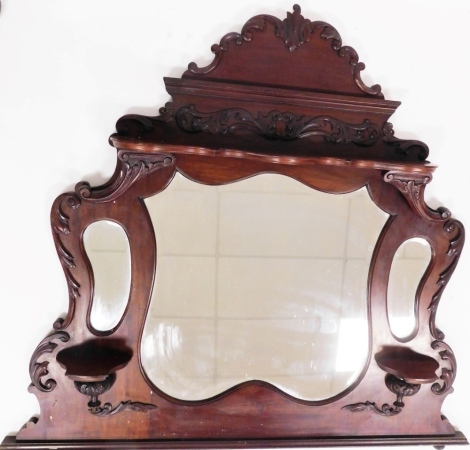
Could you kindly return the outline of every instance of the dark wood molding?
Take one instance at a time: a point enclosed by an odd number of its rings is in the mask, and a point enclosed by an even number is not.
[[[51,208],[51,226],[56,249],[68,286],[69,306],[66,315],[54,322],[55,331],[39,344],[30,361],[31,390],[38,398],[41,415],[32,419],[13,437],[6,437],[1,448],[14,449],[74,448],[83,449],[136,448],[140,449],[293,447],[381,445],[442,445],[468,443],[440,412],[446,397],[452,393],[457,370],[457,359],[435,322],[440,301],[459,260],[465,240],[464,226],[444,207],[432,210],[424,200],[425,187],[431,182],[436,166],[427,161],[429,149],[422,141],[397,139],[389,119],[400,103],[384,99],[379,84],[368,88],[359,77],[364,67],[354,49],[343,45],[337,30],[325,22],[306,20],[298,6],[282,20],[269,15],[258,15],[247,21],[240,33],[228,33],[213,49],[216,58],[207,67],[199,68],[193,63],[180,79],[164,78],[171,99],[155,118],[132,114],[121,117],[108,141],[116,149],[116,168],[109,180],[99,187],[80,181],[73,191],[60,195]],[[232,183],[265,173],[282,175],[327,194],[346,194],[364,187],[375,205],[388,216],[373,249],[368,275],[367,296],[368,343],[367,358],[355,381],[334,396],[319,400],[300,399],[265,381],[250,379],[212,397],[194,401],[173,397],[150,381],[141,362],[141,343],[157,271],[157,245],[153,224],[144,199],[161,193],[178,173],[195,182],[213,186]],[[82,239],[88,226],[102,219],[120,225],[128,240],[130,252],[131,286],[121,317],[110,330],[96,330],[90,320],[95,293],[95,276]],[[416,325],[409,336],[397,339],[389,325],[388,284],[394,256],[403,243],[416,237],[425,240],[431,249],[430,263],[422,275],[413,301]]]

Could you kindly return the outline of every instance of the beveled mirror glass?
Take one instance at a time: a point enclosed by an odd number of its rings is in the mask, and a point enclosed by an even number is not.
[[[400,339],[405,339],[412,335],[417,326],[417,300],[419,285],[431,260],[431,249],[428,242],[421,238],[414,238],[406,241],[400,246],[394,256],[390,273],[387,296],[387,311],[391,330],[396,337]]]
[[[91,224],[85,231],[83,239],[85,250],[92,267],[94,280],[94,288],[93,301],[90,316],[90,323],[96,330],[103,331],[112,330],[119,322],[126,307],[129,295],[131,276],[130,251],[127,237],[125,232],[120,225],[115,222],[107,220],[101,220]]]
[[[155,385],[171,396],[186,400],[198,400],[211,397],[241,382],[257,379],[269,382],[295,397],[307,400],[321,400],[340,393],[358,378],[368,354],[367,281],[371,255],[380,232],[388,216],[373,203],[365,188],[343,195],[324,194],[285,176],[266,174],[228,185],[215,187],[195,183],[178,174],[164,192],[146,200],[157,238],[157,275],[142,344],[142,360],[144,369]]]

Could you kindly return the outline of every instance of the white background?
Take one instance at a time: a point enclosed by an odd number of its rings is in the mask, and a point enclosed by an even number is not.
[[[0,437],[19,429],[39,408],[35,396],[27,393],[29,359],[36,346],[49,331],[55,319],[67,309],[68,298],[65,280],[53,244],[49,222],[49,212],[54,198],[82,179],[97,185],[107,179],[114,169],[115,151],[106,143],[118,117],[130,112],[154,115],[169,98],[164,89],[162,76],[180,76],[192,60],[203,66],[213,60],[209,47],[229,31],[239,31],[246,20],[261,12],[284,18],[293,1],[266,1],[238,0],[234,2],[132,0],[3,0],[0,18],[0,151],[2,180],[0,215]],[[387,2],[367,0],[325,2],[304,0],[301,11],[306,18],[328,21],[339,30],[344,44],[354,47],[367,66],[362,77],[367,84],[381,83],[386,98],[403,102],[392,119],[397,137],[421,139],[430,146],[430,161],[440,166],[427,189],[426,198],[431,207],[444,206],[470,228],[470,203],[468,199],[470,104],[468,43],[470,15],[470,2],[463,0],[414,0]],[[459,366],[454,392],[444,403],[443,412],[456,427],[470,437],[470,355],[469,296],[470,252],[467,247],[442,299],[437,319],[457,357]]]

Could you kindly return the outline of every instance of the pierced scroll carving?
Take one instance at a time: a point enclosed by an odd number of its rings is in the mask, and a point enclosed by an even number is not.
[[[375,402],[366,401],[366,402],[352,404],[342,407],[342,409],[348,410],[354,413],[356,412],[371,411],[380,415],[389,417],[394,416],[400,413],[404,407],[403,398],[405,396],[414,396],[420,389],[420,384],[411,384],[390,374],[386,377],[385,382],[389,390],[397,395],[397,400],[393,403],[393,407],[388,404],[383,404],[382,407],[378,407]]]
[[[379,133],[379,127],[367,120],[358,125],[348,124],[327,116],[322,116],[310,119],[304,116],[296,116],[289,112],[282,112],[274,110],[265,115],[258,113],[256,117],[246,110],[239,108],[226,109],[219,111],[207,113],[197,111],[194,105],[180,108],[176,113],[175,120],[179,127],[185,131],[192,132],[208,132],[214,134],[228,134],[238,131],[247,131],[261,135],[269,139],[292,140],[313,135],[319,135],[324,137],[326,141],[337,143],[348,143],[353,142],[357,144],[367,146],[372,145],[377,141]]]
[[[161,168],[170,166],[174,164],[174,156],[167,154],[149,154],[129,152],[121,150],[118,153],[118,158],[122,163],[120,171],[118,175],[112,184],[103,188],[92,188],[89,183],[85,181],[77,184],[75,188],[77,194],[82,200],[94,203],[103,203],[112,201],[118,198],[132,186],[137,181]]]
[[[41,380],[49,374],[48,368],[49,362],[45,361],[40,362],[38,361],[43,355],[52,353],[60,345],[52,341],[59,340],[64,343],[69,341],[70,337],[69,334],[63,331],[57,331],[50,334],[50,335],[43,339],[34,352],[30,360],[29,369],[32,385],[42,392],[51,392],[56,387],[57,383],[54,379],[48,379],[45,381]]]
[[[449,239],[449,246],[446,255],[452,258],[449,264],[439,276],[437,283],[438,289],[432,298],[428,309],[430,312],[430,321],[429,323],[431,335],[438,341],[442,341],[445,337],[444,333],[436,327],[436,316],[439,303],[444,290],[459,260],[460,254],[463,247],[465,238],[463,226],[459,221],[452,219],[444,224],[443,229],[445,233],[451,236]]]
[[[123,136],[131,135],[140,138],[147,132],[154,130],[156,124],[160,124],[164,125],[173,121],[173,113],[166,108],[163,107],[159,109],[160,116],[150,117],[134,114],[125,115],[118,120],[116,124],[116,129],[119,134]]]
[[[70,212],[74,212],[81,206],[81,199],[74,193],[66,193],[59,197],[54,204],[52,210],[52,226],[54,243],[65,275],[69,294],[69,313],[65,319],[60,318],[55,321],[53,325],[54,329],[58,330],[65,329],[69,324],[73,316],[75,308],[75,302],[80,296],[80,285],[72,274],[71,270],[75,268],[74,257],[70,251],[66,247],[63,242],[63,237],[71,234],[70,221]]]
[[[403,193],[407,201],[414,211],[427,221],[444,221],[450,218],[451,214],[448,209],[442,207],[435,210],[430,209],[424,202],[424,193],[425,185],[431,181],[432,177],[430,174],[412,173],[393,171],[389,171],[384,175],[384,180],[395,186],[399,191]]]
[[[450,393],[454,390],[452,386],[456,376],[457,369],[457,365],[455,356],[452,350],[449,345],[442,341],[434,341],[430,346],[435,350],[443,349],[439,353],[442,360],[448,362],[451,368],[443,368],[440,378],[442,385],[438,383],[434,383],[431,388],[432,392],[438,395],[442,395],[448,392]]]
[[[362,81],[360,72],[365,69],[365,64],[359,61],[358,53],[351,47],[342,45],[342,40],[337,30],[328,23],[321,21],[312,22],[301,15],[301,7],[296,4],[293,8],[293,13],[287,12],[287,19],[281,20],[271,15],[259,15],[248,20],[242,29],[241,33],[232,32],[224,36],[218,45],[214,44],[211,49],[215,56],[213,62],[205,67],[199,68],[196,63],[192,62],[188,65],[188,70],[194,75],[205,75],[213,71],[220,63],[225,52],[229,51],[229,43],[233,41],[239,46],[244,42],[251,42],[253,38],[253,31],[265,31],[266,22],[271,23],[275,29],[275,35],[282,39],[287,49],[291,52],[295,51],[303,44],[309,41],[318,30],[322,39],[331,40],[331,47],[341,57],[347,58],[353,69],[353,78],[358,87],[367,94],[381,97],[381,86],[377,84],[369,87]]]
[[[386,142],[391,144],[396,147],[396,152],[401,155],[408,156],[412,148],[418,148],[418,159],[424,161],[425,161],[429,154],[429,148],[424,142],[417,140],[403,140],[395,137],[392,123],[387,122],[383,127],[383,140]]]

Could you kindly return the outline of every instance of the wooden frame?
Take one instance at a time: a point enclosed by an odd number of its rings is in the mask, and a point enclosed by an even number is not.
[[[441,414],[442,402],[451,391],[456,372],[456,358],[434,322],[440,297],[457,264],[464,242],[464,228],[444,207],[434,211],[424,203],[424,191],[436,167],[426,161],[429,149],[423,142],[397,139],[388,120],[400,103],[385,100],[378,85],[367,87],[359,75],[364,67],[353,48],[342,45],[340,36],[330,24],[306,21],[297,5],[284,21],[265,14],[248,20],[240,33],[230,33],[211,49],[216,56],[210,65],[201,69],[192,63],[181,79],[164,79],[173,100],[155,117],[128,115],[120,119],[110,141],[117,150],[117,168],[111,180],[98,188],[79,182],[75,191],[61,195],[53,205],[51,219],[55,244],[69,285],[70,301],[68,315],[55,321],[54,332],[41,341],[30,362],[31,390],[39,399],[42,417],[27,424],[15,438],[6,438],[3,448],[144,448],[366,445],[429,443],[435,445],[467,442]],[[366,186],[375,204],[391,215],[376,245],[369,275],[369,310],[371,330],[368,362],[358,380],[349,389],[326,401],[310,402],[292,398],[266,382],[250,381],[206,401],[186,402],[170,397],[149,382],[139,362],[140,341],[151,294],[157,256],[154,232],[142,199],[158,193],[170,183],[176,171],[203,184],[223,184],[267,172],[285,174],[315,189],[331,193],[343,193]],[[91,327],[90,314],[93,297],[93,272],[82,245],[82,233],[90,223],[111,218],[122,226],[130,239],[133,290],[121,322],[109,332],[101,332]],[[427,240],[432,248],[432,261],[421,282],[417,299],[418,328],[406,342],[398,341],[390,331],[386,308],[387,281],[394,255],[401,243],[415,236]],[[253,406],[263,405],[263,413],[253,416]],[[87,408],[84,394],[91,397]]]

